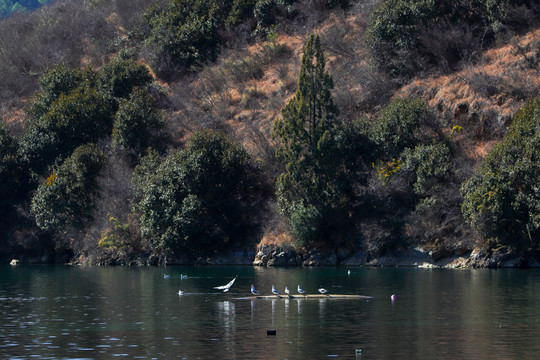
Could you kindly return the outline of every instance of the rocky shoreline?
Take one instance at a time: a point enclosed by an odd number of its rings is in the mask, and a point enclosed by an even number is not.
[[[56,259],[55,263],[67,263],[75,265],[124,266],[155,266],[178,265],[245,265],[270,267],[275,266],[308,267],[321,266],[347,266],[392,267],[445,268],[540,268],[540,254],[532,254],[522,255],[509,252],[502,252],[490,253],[479,248],[454,250],[450,249],[424,249],[420,247],[401,248],[392,252],[354,251],[343,249],[330,250],[297,248],[288,245],[264,244],[258,246],[256,250],[243,249],[227,251],[209,255],[180,255],[167,252],[160,253],[123,250],[103,250],[90,255],[86,253],[77,254],[70,260],[64,257]],[[44,263],[43,258],[23,257],[15,259],[20,263]],[[5,263],[10,263],[11,259],[6,259]]]
[[[404,248],[392,252],[375,254],[368,251],[349,252],[343,249],[333,251],[307,250],[296,250],[292,248],[273,245],[260,246],[253,262],[255,266],[371,266],[437,268],[540,268],[540,259],[537,254],[530,254],[526,256],[509,252],[499,252],[491,254],[478,248],[453,250],[447,249],[440,249],[436,251],[423,249],[419,247]]]

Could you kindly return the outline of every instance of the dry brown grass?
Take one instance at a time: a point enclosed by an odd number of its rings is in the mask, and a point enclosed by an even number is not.
[[[513,115],[523,104],[529,98],[538,95],[540,88],[540,74],[538,63],[540,28],[523,35],[514,37],[508,40],[505,44],[488,50],[483,53],[479,62],[474,64],[468,64],[461,70],[447,75],[416,79],[401,88],[396,92],[395,96],[407,96],[416,95],[425,98],[431,106],[439,111],[447,121],[450,127],[456,125],[462,126],[465,132],[474,133],[474,137],[479,140],[478,147],[481,148],[504,135]],[[485,151],[473,151],[481,156]],[[536,60],[536,64],[531,63]]]

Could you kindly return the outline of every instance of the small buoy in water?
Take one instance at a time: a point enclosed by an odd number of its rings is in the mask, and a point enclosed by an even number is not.
[[[394,294],[392,294],[391,297],[390,296],[392,302],[394,302],[396,298],[396,295]]]
[[[276,335],[276,330],[274,329],[268,329],[267,331],[267,335]]]
[[[169,277],[169,275],[167,274],[165,274],[163,275],[164,279],[170,278]]]
[[[184,294],[185,293],[181,290],[179,290],[178,292],[178,296],[179,294],[180,296]]]

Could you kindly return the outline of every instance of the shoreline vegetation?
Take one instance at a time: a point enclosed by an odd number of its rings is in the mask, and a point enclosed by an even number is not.
[[[44,6],[32,12],[16,12],[0,21],[0,110],[0,259],[34,263],[61,263],[114,265],[239,264],[262,266],[325,266],[512,267],[540,267],[540,0],[413,1],[409,0],[242,0],[226,1],[189,0],[41,1]],[[3,2],[2,12],[35,7],[37,2]]]

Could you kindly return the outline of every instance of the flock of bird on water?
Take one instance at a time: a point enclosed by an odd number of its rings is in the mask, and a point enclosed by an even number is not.
[[[222,290],[224,292],[228,292],[234,283],[237,277],[234,277],[230,282],[225,285],[214,287],[214,289]],[[260,293],[256,290],[254,285],[251,283],[251,293],[255,296],[260,296]],[[273,284],[271,292],[276,296],[280,298],[280,293]],[[302,295],[307,296],[306,292],[298,284],[297,290],[298,294]],[[285,285],[284,293],[289,297],[294,297],[290,293],[290,289]],[[327,294],[327,290],[321,287],[317,290],[321,294]],[[390,297],[392,304],[396,299],[396,294],[392,294]],[[179,279],[185,279],[189,276],[181,274]],[[180,289],[178,293],[180,295],[184,295],[184,292]],[[170,277],[169,275],[165,274],[164,277],[166,279]],[[352,273],[348,270],[348,276]]]
[[[234,277],[230,282],[225,285],[214,287],[214,289],[222,290],[224,292],[228,292],[234,283],[237,277]],[[276,289],[275,285],[272,285],[271,293],[279,297],[280,295],[279,291]],[[259,296],[260,294],[255,288],[255,287],[252,283],[251,288],[251,293],[256,296]],[[305,291],[298,284],[297,290],[298,294],[302,295],[306,295]],[[321,294],[326,294],[327,290],[321,287],[317,290]],[[286,285],[284,291],[290,298],[290,290]],[[180,279],[186,279],[187,275],[180,274]],[[182,295],[185,293],[181,290],[177,294]],[[164,277],[165,279],[169,278],[169,275],[165,274]]]

